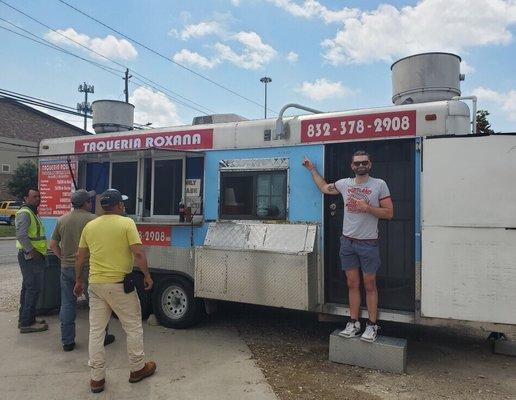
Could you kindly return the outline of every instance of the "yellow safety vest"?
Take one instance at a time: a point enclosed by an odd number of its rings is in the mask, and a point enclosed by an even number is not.
[[[30,225],[28,231],[28,237],[32,245],[37,251],[43,255],[46,255],[47,251],[47,242],[45,234],[45,229],[40,218],[29,208],[24,206],[17,211],[16,216],[23,212],[29,214],[30,218]],[[16,247],[21,250],[24,249],[22,245],[17,239],[16,243]]]

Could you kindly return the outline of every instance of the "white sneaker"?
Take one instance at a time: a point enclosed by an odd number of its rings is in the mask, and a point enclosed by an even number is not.
[[[345,329],[338,333],[339,336],[346,338],[351,338],[355,337],[359,335],[361,329],[361,325],[359,321],[354,321],[356,322],[349,321],[346,326]]]
[[[361,336],[361,340],[369,342],[373,342],[377,339],[378,335],[379,326],[377,324],[369,325],[371,324],[366,324],[366,326],[365,330]]]

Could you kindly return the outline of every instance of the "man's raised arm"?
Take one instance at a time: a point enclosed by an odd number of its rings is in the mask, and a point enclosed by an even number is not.
[[[323,177],[318,173],[315,166],[306,156],[303,162],[303,166],[309,170],[316,185],[322,193],[332,195],[338,195],[339,193],[334,183],[327,183]]]

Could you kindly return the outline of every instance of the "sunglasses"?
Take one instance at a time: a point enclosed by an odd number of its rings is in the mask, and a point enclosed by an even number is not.
[[[354,160],[353,165],[357,167],[360,166],[368,166],[370,162],[371,161],[355,161]]]

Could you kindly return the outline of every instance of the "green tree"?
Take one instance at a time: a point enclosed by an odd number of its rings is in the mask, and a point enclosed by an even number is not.
[[[23,199],[27,189],[32,187],[33,188],[37,188],[38,182],[38,172],[37,165],[31,161],[27,161],[17,166],[13,174],[10,178],[7,183],[7,187],[11,195],[12,195],[19,199]]]
[[[494,132],[487,118],[490,114],[487,110],[478,110],[476,116],[476,122],[477,124],[476,129],[476,133],[485,134],[493,134]]]

